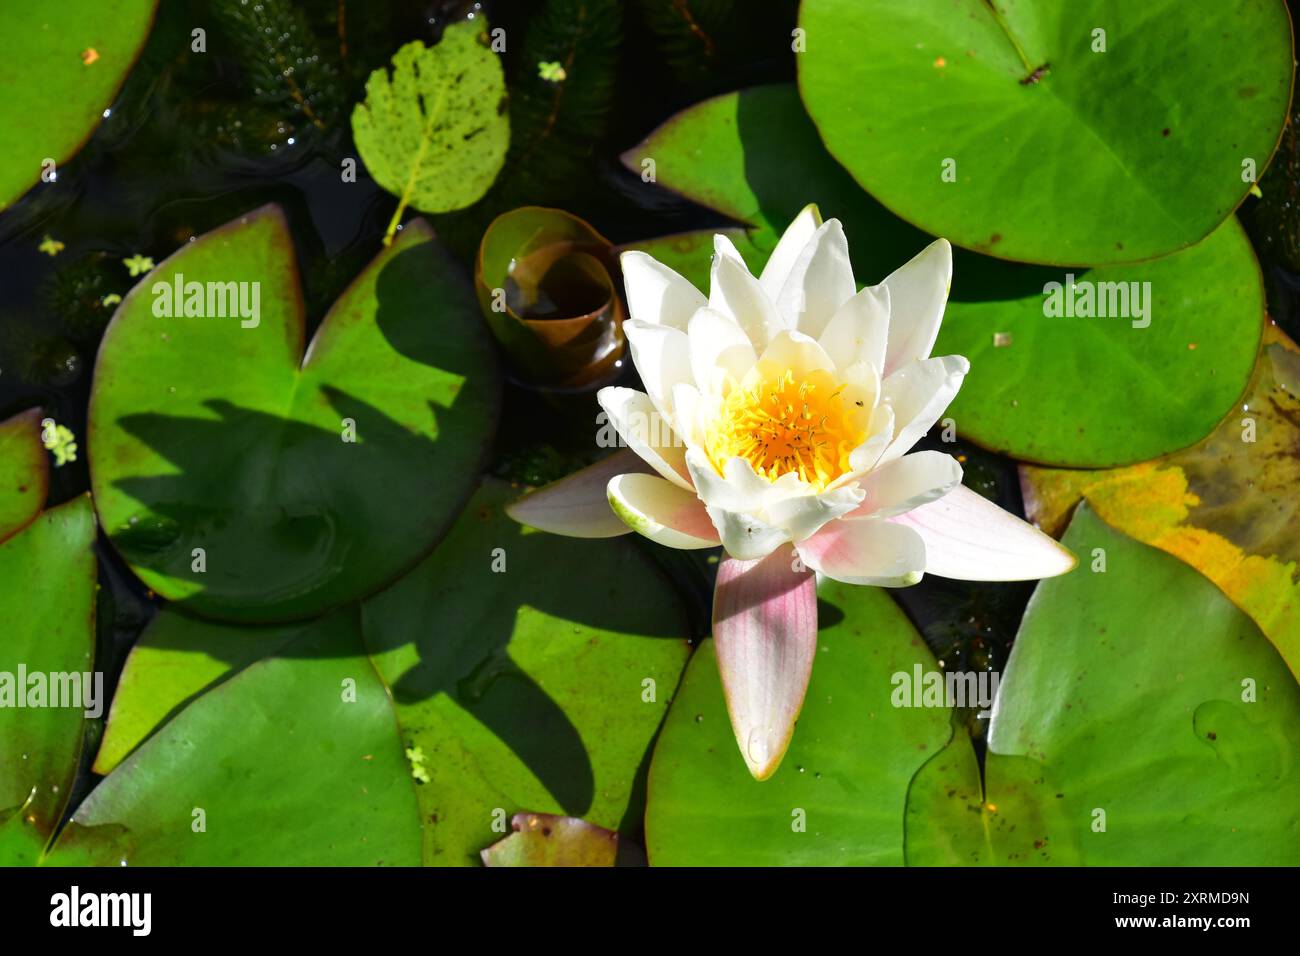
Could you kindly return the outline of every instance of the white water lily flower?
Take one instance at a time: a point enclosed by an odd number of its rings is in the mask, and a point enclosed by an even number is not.
[[[1074,557],[1051,538],[961,485],[962,469],[951,456],[935,451],[907,452],[937,422],[956,394],[970,365],[962,356],[930,357],[951,285],[951,247],[940,238],[878,285],[857,290],[841,225],[809,206],[790,225],[756,279],[728,238],[716,235],[709,296],[644,252],[622,255],[630,318],[623,326],[646,393],[619,387],[602,388],[597,400],[629,449],[520,500],[510,511],[521,522],[558,533],[599,538],[632,530],[670,548],[724,548],[714,600],[714,639],[733,729],[750,770],[760,780],[773,774],[788,746],[808,682],[816,639],[815,571],[840,582],[893,587],[914,584],[927,572],[967,580],[1024,580],[1061,574],[1074,567]]]

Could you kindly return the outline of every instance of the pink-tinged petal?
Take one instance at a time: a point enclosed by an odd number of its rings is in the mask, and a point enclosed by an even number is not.
[[[704,505],[693,492],[686,491],[655,475],[637,474],[622,474],[611,479],[607,487],[608,501],[613,510],[629,528],[657,543],[676,549],[699,549],[715,547],[721,543]]]
[[[798,542],[814,534],[829,522],[853,512],[863,502],[863,492],[855,485],[826,491],[819,494],[803,494],[782,499],[769,504],[765,513],[769,522],[774,526],[785,530],[792,541]]]
[[[546,532],[579,538],[606,538],[630,533],[631,529],[611,510],[605,491],[612,477],[627,473],[652,473],[652,468],[630,449],[622,449],[596,463],[523,496],[506,508],[506,513],[517,522]]]
[[[754,562],[724,557],[718,568],[713,609],[713,632],[716,654],[730,718],[739,748],[752,775],[761,781],[773,775],[787,751],[805,695],[816,650],[817,626],[815,576],[797,565],[793,549],[787,545]]]
[[[1031,580],[1063,574],[1073,569],[1077,562],[1075,556],[1053,539],[1030,524],[1007,512],[974,491],[959,485],[942,498],[887,520],[916,531],[926,543],[926,573],[959,580],[990,581]]]
[[[797,545],[799,555],[808,567],[838,581],[849,584],[888,587],[904,587],[917,583],[923,575],[926,563],[926,546],[920,535],[912,529],[885,519],[869,518],[844,518],[830,523],[815,535]]]
[[[887,375],[910,362],[928,358],[935,342],[946,305],[952,276],[951,246],[946,239],[938,239],[884,280],[891,293],[889,341],[883,374]]]
[[[644,252],[634,250],[623,252],[620,258],[627,297],[629,317],[633,320],[665,326],[685,331],[688,321],[695,311],[707,303],[705,296],[683,277]]]
[[[943,497],[961,483],[962,468],[952,456],[936,451],[921,451],[888,462],[866,475],[859,484],[866,496],[859,507],[847,516],[854,518],[873,516],[888,517],[908,511]]]

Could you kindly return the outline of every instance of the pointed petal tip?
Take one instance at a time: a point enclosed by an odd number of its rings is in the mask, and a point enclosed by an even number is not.
[[[971,366],[969,360],[964,356],[957,354],[952,354],[942,357],[942,361],[946,372],[950,375],[957,374],[964,376],[968,374]]]
[[[771,778],[779,768],[788,749],[789,738],[786,743],[775,755],[770,757],[763,763],[756,762],[742,749],[742,753],[748,770],[755,781],[763,782]]]
[[[1031,523],[1005,510],[964,485],[958,485],[945,496],[887,520],[912,527],[923,537],[926,549],[926,572],[944,578],[975,581],[1025,581],[1059,576],[1074,569],[1079,561],[1073,553]]]
[[[947,274],[951,277],[952,265],[952,244],[945,238],[941,237],[936,239],[924,248],[921,252],[916,255],[912,261],[929,259],[936,256],[945,263]]]
[[[610,508],[606,495],[606,487],[611,477],[626,473],[645,473],[651,470],[633,451],[624,448],[594,464],[549,484],[526,493],[507,505],[504,510],[508,517],[520,524],[549,533],[578,538],[606,538],[627,534],[631,531]]]
[[[1044,575],[1044,577],[1056,577],[1072,572],[1078,567],[1079,557],[1055,539],[1048,536],[1055,546],[1060,562],[1059,569]]]
[[[761,559],[747,561],[725,556],[719,567],[713,610],[714,649],[733,733],[751,776],[760,781],[770,778],[779,766],[789,746],[805,698],[816,649],[817,623],[815,575],[795,568],[793,547],[788,545]]]

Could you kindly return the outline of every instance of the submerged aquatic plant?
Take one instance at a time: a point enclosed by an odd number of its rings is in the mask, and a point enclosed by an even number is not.
[[[713,633],[732,726],[749,770],[760,781],[775,772],[789,744],[811,673],[817,630],[816,573],[850,584],[898,587],[917,583],[926,572],[963,580],[1023,580],[1059,575],[1074,567],[1074,557],[1048,536],[961,485],[962,469],[953,457],[936,451],[908,452],[948,408],[970,365],[962,356],[930,357],[948,297],[952,249],[941,238],[880,283],[857,292],[842,225],[809,206],[790,224],[757,279],[727,237],[716,236],[708,298],[678,274],[641,251],[622,255],[630,317],[624,328],[646,392],[609,386],[597,396],[611,423],[639,461],[607,460],[523,499],[511,511],[518,520],[556,533],[597,537],[617,533],[590,499],[601,495],[627,528],[674,549],[724,547],[714,595]]]

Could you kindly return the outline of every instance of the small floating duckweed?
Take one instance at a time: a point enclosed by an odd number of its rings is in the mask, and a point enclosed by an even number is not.
[[[45,448],[54,455],[56,468],[77,460],[77,444],[75,434],[66,426],[58,424],[51,418],[44,418],[42,422],[42,442]]]

